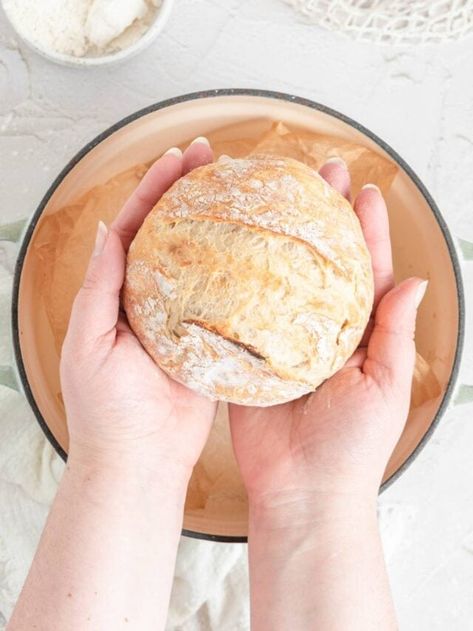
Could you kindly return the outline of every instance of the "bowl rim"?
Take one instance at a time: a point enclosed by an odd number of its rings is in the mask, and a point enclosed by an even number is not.
[[[153,42],[164,27],[167,22],[174,4],[174,0],[161,0],[161,4],[156,9],[156,14],[149,26],[139,39],[129,46],[117,51],[94,57],[86,57],[88,56],[77,57],[69,54],[52,51],[48,51],[40,47],[22,34],[16,27],[3,5],[2,0],[0,0],[0,5],[6,17],[8,23],[21,41],[30,49],[40,56],[49,61],[64,66],[74,68],[89,68],[114,65],[126,60],[130,59],[147,48]]]
[[[21,276],[24,262],[33,233],[45,207],[58,187],[73,168],[95,147],[118,130],[150,113],[184,102],[223,96],[242,96],[267,98],[292,102],[329,115],[352,127],[372,140],[392,158],[407,174],[425,199],[437,222],[447,246],[454,273],[458,305],[458,326],[457,341],[451,373],[442,400],[430,426],[414,450],[405,461],[380,487],[380,493],[385,490],[406,471],[425,446],[437,427],[451,400],[458,377],[464,343],[465,329],[465,311],[464,288],[460,263],[453,238],[445,221],[438,207],[422,181],[406,162],[392,147],[363,125],[332,108],[306,98],[271,90],[243,88],[222,88],[189,93],[157,102],[139,110],[121,119],[91,140],[75,154],[52,182],[30,219],[24,232],[15,265],[12,296],[12,334],[15,359],[23,390],[39,424],[50,443],[63,460],[67,461],[67,455],[50,430],[37,405],[29,384],[21,352],[18,316],[19,295]],[[247,543],[247,536],[235,536],[215,535],[182,529],[182,534],[188,537],[217,542]]]

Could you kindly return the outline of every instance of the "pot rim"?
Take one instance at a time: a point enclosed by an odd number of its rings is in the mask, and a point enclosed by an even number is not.
[[[285,93],[262,89],[226,88],[189,93],[154,103],[121,119],[91,140],[77,152],[61,171],[51,184],[32,216],[23,235],[15,267],[12,297],[12,334],[15,359],[23,390],[39,424],[51,444],[65,462],[67,455],[50,430],[37,405],[26,374],[21,352],[18,319],[19,290],[23,265],[34,230],[49,200],[67,175],[91,150],[115,132],[138,119],[161,109],[181,103],[206,98],[225,96],[237,96],[260,97],[292,102],[316,110],[340,120],[363,134],[373,141],[391,157],[407,174],[421,193],[431,210],[439,226],[448,249],[455,277],[458,305],[458,327],[457,342],[452,369],[443,398],[430,426],[414,450],[400,467],[381,485],[380,492],[386,490],[414,461],[425,446],[437,427],[449,404],[458,378],[460,364],[463,351],[465,331],[465,310],[464,289],[460,263],[454,242],[447,225],[438,207],[423,183],[414,171],[392,147],[363,125],[343,114],[327,106],[309,99]],[[217,542],[247,543],[247,537],[215,535],[182,529],[182,534],[188,537]]]

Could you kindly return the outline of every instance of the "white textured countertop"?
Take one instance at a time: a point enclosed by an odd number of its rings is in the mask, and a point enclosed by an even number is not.
[[[279,0],[224,0],[178,0],[163,34],[147,51],[122,66],[100,69],[71,69],[53,65],[21,46],[0,11],[0,208],[1,224],[29,216],[55,175],[85,142],[122,117],[156,101],[187,92],[218,87],[248,87],[278,90],[310,98],[339,110],[367,126],[394,147],[421,177],[435,198],[455,237],[473,240],[473,37],[460,42],[426,47],[392,48],[359,43],[303,23],[294,11]],[[381,503],[389,543],[386,553],[402,631],[473,631],[473,405],[450,408],[428,446],[405,474],[383,496]],[[460,381],[473,384],[473,331],[471,317]],[[11,271],[14,258],[14,245],[0,243],[0,265]],[[473,263],[464,267],[468,308],[473,299]],[[219,631],[246,629],[246,623],[228,618],[220,623]],[[0,584],[0,612],[7,616],[11,594]],[[0,526],[0,581],[9,561],[1,556],[6,530]],[[174,628],[185,630],[195,628],[189,624]],[[204,630],[211,628],[203,622],[197,628]],[[0,413],[0,424],[7,422]]]

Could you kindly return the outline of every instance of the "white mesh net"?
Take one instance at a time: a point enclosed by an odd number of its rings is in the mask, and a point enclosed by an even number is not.
[[[359,40],[391,44],[414,43],[432,43],[460,38],[473,32],[473,0],[284,0],[314,23],[326,28],[343,32]]]

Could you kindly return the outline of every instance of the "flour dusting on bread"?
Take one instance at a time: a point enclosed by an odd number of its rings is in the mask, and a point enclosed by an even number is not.
[[[258,157],[244,160],[227,159],[196,169],[177,181],[161,199],[144,222],[129,251],[124,296],[124,303],[130,324],[148,352],[165,371],[179,381],[209,397],[244,404],[269,405],[293,399],[311,391],[342,366],[354,351],[362,335],[370,313],[373,294],[371,263],[358,221],[349,203],[310,168],[292,159]]]

